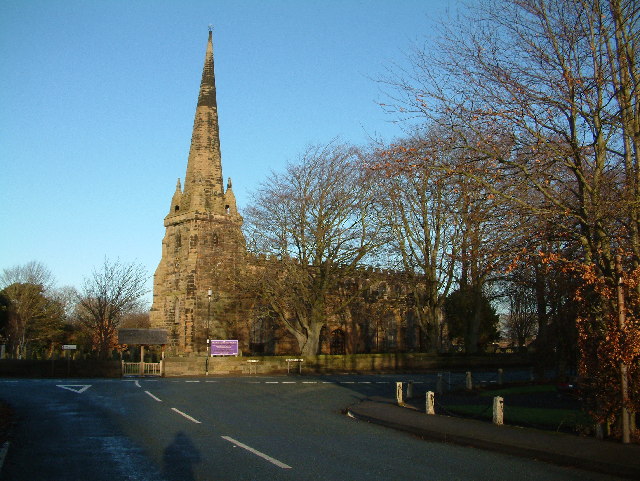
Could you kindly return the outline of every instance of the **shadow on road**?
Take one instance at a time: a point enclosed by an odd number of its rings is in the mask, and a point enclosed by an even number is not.
[[[200,454],[187,435],[182,432],[178,432],[175,436],[172,443],[164,450],[163,457],[163,474],[167,481],[195,481],[193,469],[194,465],[201,462]]]

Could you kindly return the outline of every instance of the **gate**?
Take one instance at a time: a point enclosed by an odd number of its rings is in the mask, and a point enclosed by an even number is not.
[[[157,363],[137,362],[126,362],[122,361],[122,376],[162,376],[162,361]]]

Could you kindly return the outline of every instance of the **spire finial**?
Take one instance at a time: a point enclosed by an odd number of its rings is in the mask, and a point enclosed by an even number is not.
[[[208,27],[209,32],[212,32],[213,28],[213,25],[211,24],[209,24]]]

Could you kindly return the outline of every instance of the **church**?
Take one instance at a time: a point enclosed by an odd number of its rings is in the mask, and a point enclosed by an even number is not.
[[[220,319],[220,304],[233,298],[238,269],[244,264],[246,256],[245,241],[241,228],[243,219],[238,213],[230,179],[225,186],[223,180],[214,68],[212,33],[210,29],[195,116],[184,184],[178,180],[164,223],[166,230],[162,245],[162,256],[154,277],[153,302],[150,313],[151,327],[167,329],[171,348],[180,353],[205,352],[208,338],[227,339],[233,334],[228,329],[231,319]]]
[[[243,276],[248,270],[260,268],[261,261],[248,253],[242,229],[243,219],[238,212],[230,178],[225,184],[223,176],[216,95],[212,33],[210,29],[206,50],[184,182],[178,180],[164,221],[165,233],[162,243],[162,255],[154,276],[153,301],[150,313],[151,327],[167,330],[170,353],[174,355],[205,355],[209,339],[238,339],[240,351],[249,354],[296,354],[297,346],[294,337],[265,313],[256,299],[243,288]],[[365,352],[382,352],[419,349],[421,336],[407,293],[399,278],[369,268],[363,275],[367,284],[361,301],[344,315],[328,320],[322,331],[319,353],[334,354]],[[373,297],[375,301],[364,301]]]

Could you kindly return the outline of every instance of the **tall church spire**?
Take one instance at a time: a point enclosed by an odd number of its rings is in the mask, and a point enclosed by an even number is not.
[[[164,219],[165,233],[162,243],[162,257],[155,272],[153,302],[150,314],[151,326],[168,330],[174,353],[203,353],[207,351],[207,338],[230,339],[242,315],[237,309],[240,296],[237,281],[243,277],[239,273],[245,267],[246,244],[242,231],[242,218],[237,211],[235,198],[230,181],[225,191],[223,184],[214,70],[212,34],[210,30],[196,109],[186,175],[183,185],[177,180],[169,213]],[[225,299],[224,309],[218,304],[215,318],[204,300],[211,299],[211,290],[217,293],[215,299]]]
[[[224,195],[216,95],[213,52],[212,32],[210,28],[196,110],[184,187],[182,202],[185,209],[221,214],[225,213]]]

